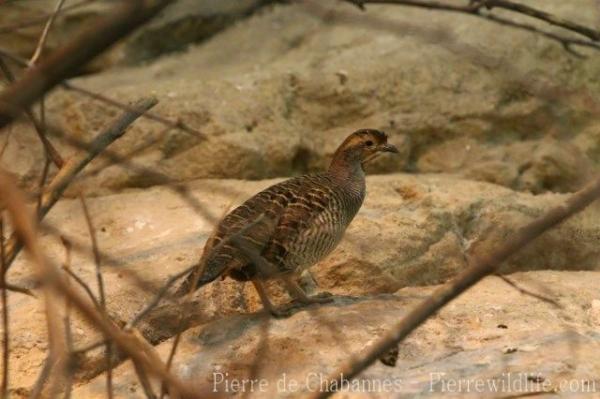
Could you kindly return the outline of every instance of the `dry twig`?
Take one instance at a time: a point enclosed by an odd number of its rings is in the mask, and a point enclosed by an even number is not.
[[[101,270],[101,258],[98,245],[96,232],[92,222],[90,214],[84,196],[80,194],[80,200],[86,223],[90,237],[94,259],[95,268],[95,272],[98,288],[100,303],[100,305],[104,313],[107,314],[106,307],[106,302],[103,277]],[[112,362],[113,352],[111,343],[108,339],[106,344],[107,360],[107,394],[109,399],[112,399],[113,395],[112,372]]]
[[[344,0],[364,10],[366,4],[380,4],[397,5],[452,12],[461,13],[478,17],[507,26],[536,33],[558,42],[567,50],[576,55],[580,55],[572,50],[572,46],[576,45],[600,50],[600,31],[569,20],[558,17],[544,11],[525,5],[506,0],[498,0],[472,1],[468,4],[460,5],[430,0]],[[495,15],[491,12],[481,13],[483,7],[490,11],[496,8],[506,10],[530,17],[564,29],[586,37],[590,40],[582,40],[577,38],[566,36],[543,30],[531,24],[520,23]]]
[[[47,13],[25,21],[20,21],[12,25],[6,25],[0,27],[0,34],[10,33],[17,30],[45,23],[51,17],[53,13]],[[67,11],[75,9],[92,2],[96,0],[82,0],[82,1],[75,3],[69,5],[62,8],[63,13]]]
[[[67,353],[72,354],[73,350],[73,340],[70,317],[71,313],[71,305],[69,300],[65,297],[65,311],[63,319],[65,331],[65,338]],[[73,373],[71,361],[70,358],[67,364],[68,369],[67,369],[64,393],[64,399],[69,399],[71,396]],[[69,241],[63,237],[61,237],[61,241],[65,250],[65,261],[62,269],[70,271],[71,261],[71,246]],[[69,284],[68,279],[66,284]]]
[[[36,65],[38,61],[42,54],[49,32],[53,24],[63,5],[65,0],[57,0],[54,11],[52,13],[49,17],[47,22],[38,41],[36,48],[29,62],[29,65],[32,66]]]
[[[8,301],[6,288],[1,288],[2,314],[3,335],[2,374],[2,379],[1,392],[2,398],[8,398],[8,375],[10,351],[9,341],[10,337],[9,328]],[[5,286],[6,271],[5,256],[4,221],[2,216],[0,213],[0,263],[1,265],[0,276],[2,280],[2,286]]]
[[[496,278],[497,277],[501,279],[507,284],[515,289],[522,294],[528,296],[532,297],[541,301],[549,304],[558,309],[562,309],[562,306],[556,301],[551,298],[533,292],[524,288],[523,288],[508,277],[500,274],[496,274]]]

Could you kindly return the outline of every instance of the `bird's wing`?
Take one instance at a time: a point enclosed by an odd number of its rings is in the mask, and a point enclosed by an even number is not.
[[[248,251],[260,255],[272,240],[281,223],[288,224],[287,220],[293,219],[292,214],[296,212],[295,204],[298,200],[299,194],[306,190],[311,178],[307,176],[302,176],[278,183],[260,192],[229,213],[221,222],[211,240],[210,253],[206,255],[207,267],[215,270],[206,270],[204,274],[210,274],[221,273],[223,269],[238,269],[249,263]],[[243,244],[244,250],[240,250],[239,246]]]
[[[328,226],[322,225],[323,220],[319,217],[330,210],[329,203],[332,197],[331,185],[324,176],[320,175],[305,176],[301,190],[294,190],[294,197],[283,210],[261,255],[270,263],[277,266],[280,272],[289,271],[286,269],[292,265],[286,265],[286,258],[303,254],[293,254],[292,251],[311,251],[316,249],[307,247],[300,249],[294,244],[304,240],[301,236],[318,232],[324,233]]]

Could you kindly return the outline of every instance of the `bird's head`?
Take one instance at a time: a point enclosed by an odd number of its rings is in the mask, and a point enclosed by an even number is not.
[[[387,142],[387,135],[381,131],[373,129],[360,129],[349,135],[339,147],[334,154],[330,169],[349,168],[358,166],[362,167],[367,162],[375,158],[380,154],[385,152],[398,153],[398,149],[393,145]]]

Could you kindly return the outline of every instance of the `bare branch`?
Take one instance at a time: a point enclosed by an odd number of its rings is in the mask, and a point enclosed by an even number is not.
[[[50,16],[42,32],[35,50],[29,62],[29,65],[32,66],[36,65],[38,61],[42,54],[49,32],[55,20],[63,5],[65,0],[57,0],[54,11]]]
[[[64,162],[61,156],[47,138],[45,132],[45,124],[38,121],[32,110],[29,108],[24,111],[27,117],[33,125],[47,155],[59,169],[63,166]],[[10,69],[6,65],[3,59],[0,57],[0,69],[5,76],[8,82],[14,82],[15,78]],[[28,62],[24,62],[24,66],[28,66]],[[44,109],[42,100],[42,110]]]
[[[63,270],[81,286],[97,309],[102,309],[101,305],[100,304],[95,297],[89,285],[69,268],[63,268]]]
[[[70,317],[71,313],[71,305],[69,300],[65,297],[65,311],[63,319],[65,331],[65,340],[67,353],[71,354],[73,350],[73,340]],[[64,391],[64,399],[69,399],[71,395],[73,375],[72,365],[70,359],[67,363],[67,372]],[[62,269],[70,271],[71,261],[71,245],[69,241],[63,237],[61,237],[61,241],[65,250],[65,261]],[[69,284],[67,279],[67,284]]]
[[[600,41],[600,31],[553,15],[544,11],[535,8],[505,0],[498,0],[472,1],[471,4],[461,5],[451,4],[438,1],[420,0],[344,0],[364,10],[366,4],[380,4],[397,5],[444,11],[462,13],[486,19],[493,22],[519,29],[539,34],[547,38],[559,42],[567,50],[577,56],[582,56],[571,49],[573,45],[582,46],[600,50],[600,45],[596,42]],[[489,10],[496,8],[503,9],[534,18],[586,37],[591,40],[583,40],[542,30],[531,24],[521,23],[495,15],[491,12],[481,13],[483,6]]]
[[[12,25],[6,25],[0,27],[0,34],[10,33],[14,31],[32,26],[38,25],[47,22],[48,18],[52,16],[52,13],[48,13],[25,21],[20,21]],[[92,2],[97,0],[82,0],[82,1],[66,6],[62,8],[63,13],[70,10],[75,9]]]
[[[506,276],[498,274],[496,274],[496,277],[500,278],[506,283],[524,295],[533,297],[534,298],[547,303],[558,309],[562,309],[562,306],[556,301],[552,299],[539,294],[535,293],[523,288]]]
[[[125,328],[126,330],[130,329],[134,327],[149,313],[157,306],[168,291],[171,286],[178,280],[187,275],[199,266],[194,265],[189,267],[181,272],[176,274],[169,278],[162,288],[158,291],[154,299],[127,324]]]
[[[3,337],[2,370],[2,374],[1,397],[8,398],[8,376],[10,353],[10,342],[8,306],[7,290],[4,288],[1,289],[2,313]],[[2,285],[5,286],[6,269],[5,256],[4,221],[2,216],[0,213],[0,260],[1,264],[0,277],[2,281]]]
[[[84,196],[80,194],[80,200],[90,237],[91,241],[94,258],[95,270],[101,307],[106,314],[106,302],[103,277],[101,270],[101,259],[98,245],[96,232],[92,222],[90,214]],[[107,394],[109,399],[112,399],[113,395],[112,374],[112,361],[113,353],[111,341],[107,341],[106,345],[107,359]]]
[[[60,86],[67,90],[76,92],[117,108],[125,110],[131,110],[128,105],[103,95],[81,87],[65,80]],[[202,140],[207,139],[205,135],[199,131],[190,127],[181,121],[173,121],[154,113],[148,112],[141,116],[143,117],[158,122],[168,127],[181,130],[190,134]]]

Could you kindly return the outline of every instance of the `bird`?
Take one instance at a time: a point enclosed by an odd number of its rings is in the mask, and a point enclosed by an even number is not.
[[[269,299],[263,283],[270,279],[281,279],[292,298],[304,304],[328,302],[331,298],[315,295],[310,298],[296,281],[301,272],[317,263],[333,251],[342,239],[345,231],[361,207],[366,195],[366,186],[364,165],[382,153],[398,153],[398,149],[388,142],[388,137],[384,132],[376,129],[360,129],[349,135],[334,152],[329,168],[324,172],[291,178],[273,185],[256,194],[222,218],[205,245],[198,267],[188,275],[175,293],[181,296],[194,291],[220,277],[252,282],[266,310],[276,317],[283,317],[283,312],[278,311]]]

